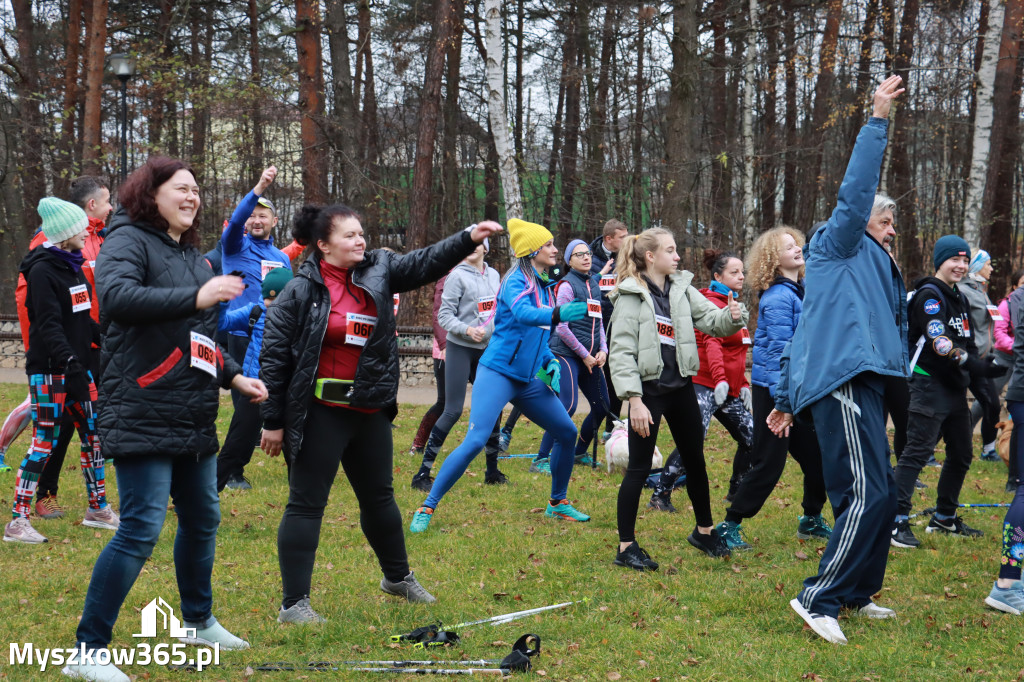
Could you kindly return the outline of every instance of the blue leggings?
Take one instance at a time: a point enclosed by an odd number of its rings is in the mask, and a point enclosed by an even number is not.
[[[593,372],[588,372],[585,363],[577,356],[569,357],[555,354],[561,366],[559,399],[570,417],[574,415],[579,403],[579,392],[582,391],[590,406],[590,412],[581,425],[579,433],[579,441],[576,445],[574,455],[585,454],[594,436],[597,425],[601,423],[607,410],[608,400],[608,393],[602,368],[595,367]],[[544,432],[539,451],[539,458],[547,457],[551,451],[554,439],[550,432]]]
[[[577,433],[575,425],[555,394],[536,377],[529,382],[515,381],[481,364],[477,368],[476,385],[487,389],[473,391],[468,430],[465,440],[445,458],[423,506],[434,509],[440,500],[463,474],[470,463],[484,447],[498,418],[506,403],[511,402],[520,408],[525,416],[552,434],[556,440],[551,456],[552,489],[551,498],[559,500],[567,498],[567,488],[574,462],[573,451]]]

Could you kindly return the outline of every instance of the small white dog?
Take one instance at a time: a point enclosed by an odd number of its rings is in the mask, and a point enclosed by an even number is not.
[[[615,420],[611,434],[605,444],[605,456],[608,472],[612,473],[613,467],[624,471],[627,467],[629,456],[627,426],[624,421]],[[652,460],[652,469],[663,467],[663,458],[658,448],[655,447]]]

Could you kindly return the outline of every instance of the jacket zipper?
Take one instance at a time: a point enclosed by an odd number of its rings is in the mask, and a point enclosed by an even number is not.
[[[322,350],[322,344],[326,334],[326,331],[329,325],[329,317],[331,308],[329,288],[326,304],[327,314],[327,324],[324,325],[323,330],[320,336],[319,345]],[[312,380],[307,389],[312,392],[315,386],[319,360],[319,355],[318,353],[317,365],[312,374]],[[299,436],[296,455],[301,449],[304,438],[304,434],[305,428]],[[318,303],[314,300],[313,307],[317,307]],[[312,283],[317,284],[315,281],[307,277]],[[308,420],[308,409],[306,417]],[[323,284],[324,288],[326,288],[326,284]]]

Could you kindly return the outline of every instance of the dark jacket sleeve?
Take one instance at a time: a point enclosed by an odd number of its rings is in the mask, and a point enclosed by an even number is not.
[[[69,357],[75,353],[67,337],[62,320],[62,309],[61,302],[69,292],[59,289],[46,264],[41,264],[29,269],[27,279],[27,295],[28,307],[33,313],[31,321],[33,343],[45,346],[40,349],[32,348],[34,352],[41,350],[45,351],[52,367],[62,367]],[[83,365],[89,366],[88,358],[81,358]]]
[[[181,286],[163,287],[145,286],[144,281],[147,259],[145,242],[131,234],[130,228],[121,228],[113,232],[106,240],[99,256],[96,271],[97,287],[104,316],[121,323],[132,325],[186,318],[196,313],[196,298],[199,286]]]
[[[389,259],[388,266],[391,292],[402,292],[412,290],[442,277],[477,247],[467,230],[458,233],[427,247],[413,251],[408,254],[401,256],[385,252],[379,252]]]
[[[260,360],[259,376],[268,390],[268,398],[261,406],[261,412],[264,422],[264,427],[269,430],[282,429],[285,425],[285,418],[288,389],[294,372],[293,345],[300,329],[300,321],[304,313],[304,302],[298,295],[300,287],[295,284],[284,288],[273,305],[267,308]]]
[[[242,368],[230,355],[224,347],[218,344],[218,349],[221,355],[223,362],[223,367],[221,373],[221,387],[225,389],[229,389],[234,378],[238,375],[243,373]]]

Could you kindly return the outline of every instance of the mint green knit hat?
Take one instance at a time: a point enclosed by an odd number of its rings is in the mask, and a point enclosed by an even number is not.
[[[47,240],[53,244],[58,244],[77,235],[88,228],[88,217],[82,208],[75,204],[53,197],[44,197],[38,204],[37,210],[42,220],[42,230]]]

